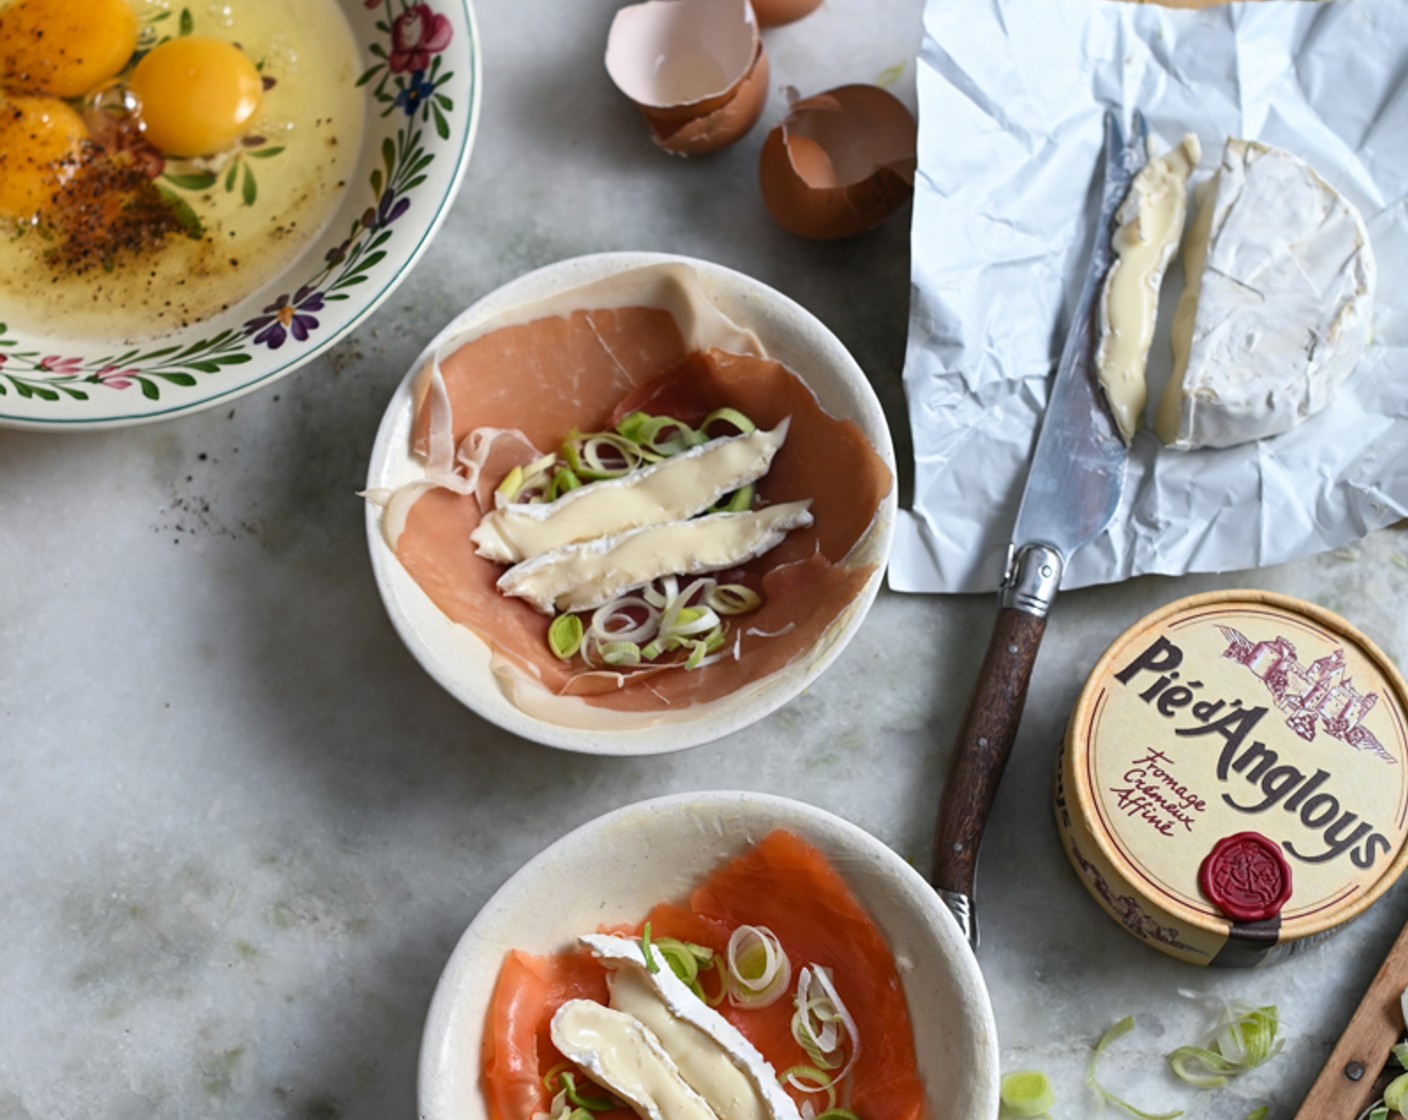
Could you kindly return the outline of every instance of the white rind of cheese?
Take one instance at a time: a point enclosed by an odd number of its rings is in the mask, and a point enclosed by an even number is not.
[[[1217,173],[1208,186],[1184,248],[1185,285],[1173,326],[1174,372],[1157,413],[1156,432],[1167,445],[1179,449],[1231,446],[1284,432],[1324,407],[1358,362],[1369,336],[1376,269],[1365,223],[1357,210],[1298,156],[1258,143],[1229,138]]]
[[[1137,174],[1115,217],[1118,225],[1112,240],[1117,256],[1107,275],[1099,304],[1100,340],[1096,358],[1098,379],[1125,443],[1130,443],[1140,424],[1148,396],[1146,373],[1164,275],[1182,239],[1187,209],[1187,183],[1202,154],[1196,135],[1188,134],[1165,156],[1150,160]]]
[[[562,546],[691,517],[711,507],[725,495],[764,476],[785,441],[791,418],[783,420],[775,429],[715,439],[619,478],[590,483],[549,503],[511,503],[487,514],[469,537],[479,555],[496,562],[513,564]]]
[[[727,1020],[704,1002],[663,963],[654,973],[648,970],[639,942],[607,935],[584,935],[578,940],[612,970],[609,976],[612,1006],[635,1016],[653,1032],[677,1064],[684,1079],[702,1094],[722,1120],[801,1120],[797,1106],[777,1082],[777,1072],[750,1041]]]
[[[554,1015],[550,1025],[551,1040],[563,1056],[585,1070],[592,1078],[631,1105],[644,1120],[721,1120],[705,1099],[684,1080],[677,1066],[652,1032],[633,1016],[590,1000],[578,999],[566,1001]]]
[[[637,529],[618,535],[560,547],[509,568],[496,583],[505,595],[521,597],[543,613],[590,610],[666,575],[693,575],[733,568],[776,547],[791,530],[811,526],[810,499],[735,513],[721,513]]]

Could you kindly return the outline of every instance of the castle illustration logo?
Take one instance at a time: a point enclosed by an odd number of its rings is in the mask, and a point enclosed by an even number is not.
[[[1216,626],[1229,645],[1222,655],[1244,666],[1263,683],[1278,709],[1288,714],[1285,722],[1301,739],[1312,743],[1320,732],[1395,765],[1398,761],[1363,722],[1380,701],[1377,692],[1360,693],[1345,674],[1345,653],[1340,647],[1307,666],[1301,664],[1294,644],[1283,636],[1255,643],[1232,627]]]

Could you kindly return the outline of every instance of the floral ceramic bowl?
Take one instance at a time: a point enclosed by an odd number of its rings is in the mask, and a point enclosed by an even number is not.
[[[347,335],[391,294],[423,252],[453,203],[467,163],[481,103],[479,43],[470,0],[339,0],[360,57],[349,93],[365,105],[362,145],[331,217],[283,272],[225,310],[168,333],[125,340],[78,341],[59,315],[24,329],[0,295],[0,425],[53,430],[126,426],[193,411],[244,394],[300,367]],[[165,196],[191,197],[191,191],[230,192],[252,208],[260,205],[260,179],[284,148],[261,137],[247,137],[236,160],[220,170],[158,162],[151,174]],[[189,34],[197,19],[177,1],[166,8],[162,35]]]

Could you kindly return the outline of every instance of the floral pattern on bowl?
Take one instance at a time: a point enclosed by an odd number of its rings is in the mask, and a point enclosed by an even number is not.
[[[11,328],[0,306],[0,426],[43,428],[109,427],[140,423],[195,410],[238,396],[292,371],[343,338],[389,296],[428,245],[452,203],[467,164],[480,104],[479,44],[470,0],[344,0],[344,11],[368,63],[355,82],[368,93],[366,135],[359,169],[329,226],[284,275],[227,312],[186,329],[139,344],[117,346],[28,337]]]

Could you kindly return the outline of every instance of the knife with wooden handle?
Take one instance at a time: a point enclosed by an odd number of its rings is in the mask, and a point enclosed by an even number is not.
[[[1104,530],[1118,508],[1124,480],[1127,450],[1097,384],[1093,367],[1097,343],[1096,308],[1102,284],[1112,262],[1115,213],[1147,158],[1147,126],[1137,112],[1127,141],[1115,112],[1106,113],[1103,190],[1090,264],[1057,370],[1033,455],[1013,535],[992,638],[954,748],[937,822],[931,881],[976,949],[977,924],[973,901],[979,845],[998,785],[1014,742],[1047,615],[1070,555]]]

